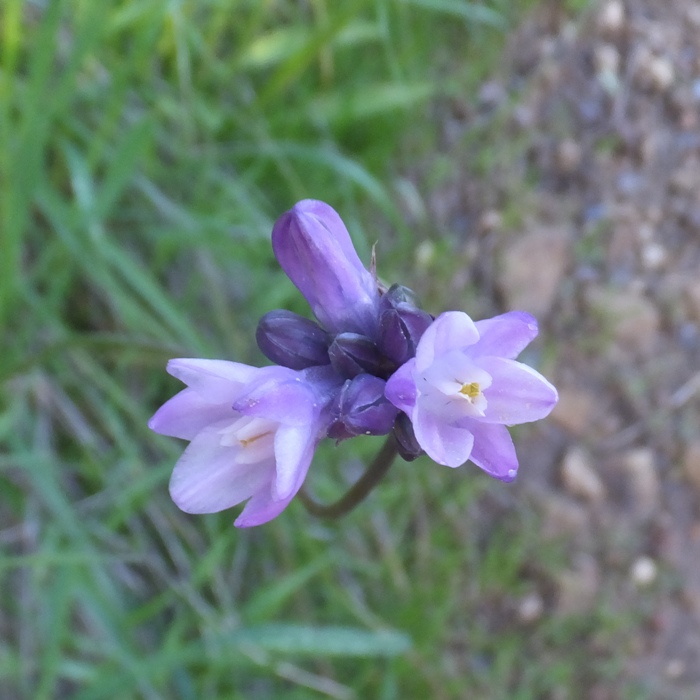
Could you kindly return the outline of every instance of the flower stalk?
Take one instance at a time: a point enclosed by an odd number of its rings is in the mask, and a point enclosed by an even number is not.
[[[325,505],[317,502],[309,495],[303,487],[298,493],[298,497],[308,512],[317,517],[325,519],[337,519],[346,515],[361,503],[381,481],[390,469],[398,453],[396,440],[393,435],[389,435],[383,445],[358,481],[338,500],[330,504]]]

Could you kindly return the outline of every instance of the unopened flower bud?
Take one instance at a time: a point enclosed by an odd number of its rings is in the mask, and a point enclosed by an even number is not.
[[[408,305],[416,308],[420,307],[415,294],[410,288],[394,283],[380,299],[379,308],[380,312],[390,308],[396,308],[402,305]]]
[[[378,344],[381,352],[397,364],[401,365],[415,355],[416,347],[423,333],[432,322],[432,316],[418,307],[414,294],[410,289],[395,284],[380,300],[380,318]]]
[[[330,346],[328,352],[332,366],[342,377],[350,379],[362,373],[378,374],[380,372],[381,358],[376,344],[368,337],[354,333],[343,333],[336,336]]]
[[[336,211],[327,204],[314,200],[303,200],[279,218],[273,227],[272,238],[273,250],[282,268],[308,301],[316,317],[330,333],[350,331],[371,335],[376,333],[379,295],[375,278],[364,266],[358,257],[347,229]]]
[[[412,461],[422,454],[423,452],[416,438],[411,421],[406,413],[400,412],[397,416],[394,425],[394,436],[396,439],[399,454],[405,461]]]
[[[334,410],[335,419],[329,431],[329,436],[339,440],[360,435],[385,435],[391,431],[398,411],[384,396],[385,382],[377,377],[366,374],[360,374],[353,379],[347,380],[341,390]]]
[[[290,311],[282,310],[274,310],[266,314],[260,319],[256,332],[257,344],[261,351],[269,360],[282,366],[297,370],[301,370],[318,365],[327,365],[330,361],[328,354],[328,334],[315,322]]]

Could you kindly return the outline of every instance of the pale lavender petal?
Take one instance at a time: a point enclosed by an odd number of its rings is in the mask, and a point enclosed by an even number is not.
[[[478,341],[479,333],[474,323],[465,312],[451,311],[442,314],[429,326],[422,336],[416,351],[416,368],[418,372],[422,372],[432,364],[436,356],[440,356],[452,350],[464,350]]]
[[[456,467],[460,466],[469,459],[474,441],[474,436],[468,429],[452,425],[430,412],[421,410],[421,403],[419,399],[412,418],[416,438],[420,446],[435,462],[451,467]]]
[[[356,253],[346,228],[337,213],[327,204],[313,200],[303,200],[279,218],[273,227],[272,242],[274,253],[284,271],[305,297],[319,321],[330,332],[357,332],[373,337],[377,329],[379,296],[375,279],[363,265]]]
[[[281,500],[274,500],[271,490],[267,486],[257,492],[252,497],[246,504],[242,512],[234,522],[235,527],[244,528],[256,526],[263,524],[277,517],[289,504],[296,494],[296,490],[289,497]]]
[[[265,486],[269,485],[274,476],[274,462],[245,464],[238,463],[236,459],[237,448],[233,447],[225,447],[220,444],[221,431],[227,426],[227,422],[220,422],[200,432],[187,448],[175,466],[170,482],[170,493],[173,500],[179,508],[186,512],[199,514],[217,512],[231,507],[245,500]]]
[[[484,422],[511,425],[534,421],[546,417],[554,407],[558,399],[557,391],[552,384],[536,371],[528,366],[513,360],[494,357],[483,357],[476,360],[477,364],[492,376],[492,384],[483,392],[488,404],[483,418]]]
[[[504,425],[491,424],[475,421],[471,421],[470,429],[474,432],[474,445],[469,459],[490,475],[502,481],[507,482],[513,481],[517,475],[518,463],[514,445],[508,430]]]
[[[300,484],[299,477],[307,472],[313,456],[316,434],[315,425],[304,428],[280,426],[275,436],[276,478],[274,482],[272,494],[274,500],[284,500],[299,488]]]
[[[260,369],[243,364],[221,360],[182,358],[169,360],[167,367],[168,372],[179,379],[202,396],[207,401],[213,403],[232,403],[239,392],[241,386],[253,379]]]
[[[228,418],[233,419],[234,411],[228,403],[218,404],[213,404],[204,400],[194,389],[186,388],[177,394],[160,407],[149,421],[148,425],[151,430],[161,434],[188,440],[192,440],[202,429],[211,424]]]
[[[414,357],[398,369],[387,381],[385,389],[385,396],[396,407],[410,415],[416,402],[416,387],[414,377],[413,378],[416,362]]]
[[[318,400],[311,386],[296,372],[292,370],[287,370],[291,375],[282,381],[275,379],[258,385],[251,391],[247,391],[234,402],[233,407],[245,415],[257,416],[289,425],[294,425],[298,426],[308,424],[318,410]]]
[[[471,357],[488,356],[488,355],[512,359],[516,358],[522,351],[538,334],[538,327],[536,319],[528,313],[519,311],[513,311],[485,320],[477,321],[475,325],[480,335],[480,340],[467,350],[467,354]]]

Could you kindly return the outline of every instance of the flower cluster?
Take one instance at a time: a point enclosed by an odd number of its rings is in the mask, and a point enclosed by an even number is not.
[[[259,368],[222,360],[172,359],[167,369],[187,387],[163,405],[148,423],[154,431],[191,441],[174,469],[170,484],[171,497],[182,510],[191,513],[217,512],[248,500],[235,524],[240,527],[258,525],[278,516],[300,489],[319,441],[328,437],[339,441],[360,435],[393,435],[399,455],[409,461],[424,453],[440,464],[457,467],[470,460],[494,477],[506,482],[514,480],[519,465],[507,426],[537,420],[549,414],[557,400],[557,391],[543,376],[515,359],[537,334],[536,319],[521,311],[474,322],[465,312],[449,311],[435,318],[420,308],[411,290],[396,284],[387,290],[360,261],[347,230],[337,213],[323,201],[303,200],[279,218],[272,231],[272,246],[279,264],[309,303],[318,323],[286,310],[269,311],[259,322],[256,337],[259,348],[275,365]]]

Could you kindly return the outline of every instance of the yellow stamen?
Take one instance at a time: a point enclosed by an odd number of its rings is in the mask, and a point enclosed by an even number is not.
[[[458,391],[467,398],[472,400],[478,397],[481,393],[480,387],[478,382],[471,382],[470,384],[464,383]]]
[[[251,438],[247,439],[243,439],[239,440],[240,444],[244,448],[256,441],[270,434],[270,430],[269,432],[262,433]]]

